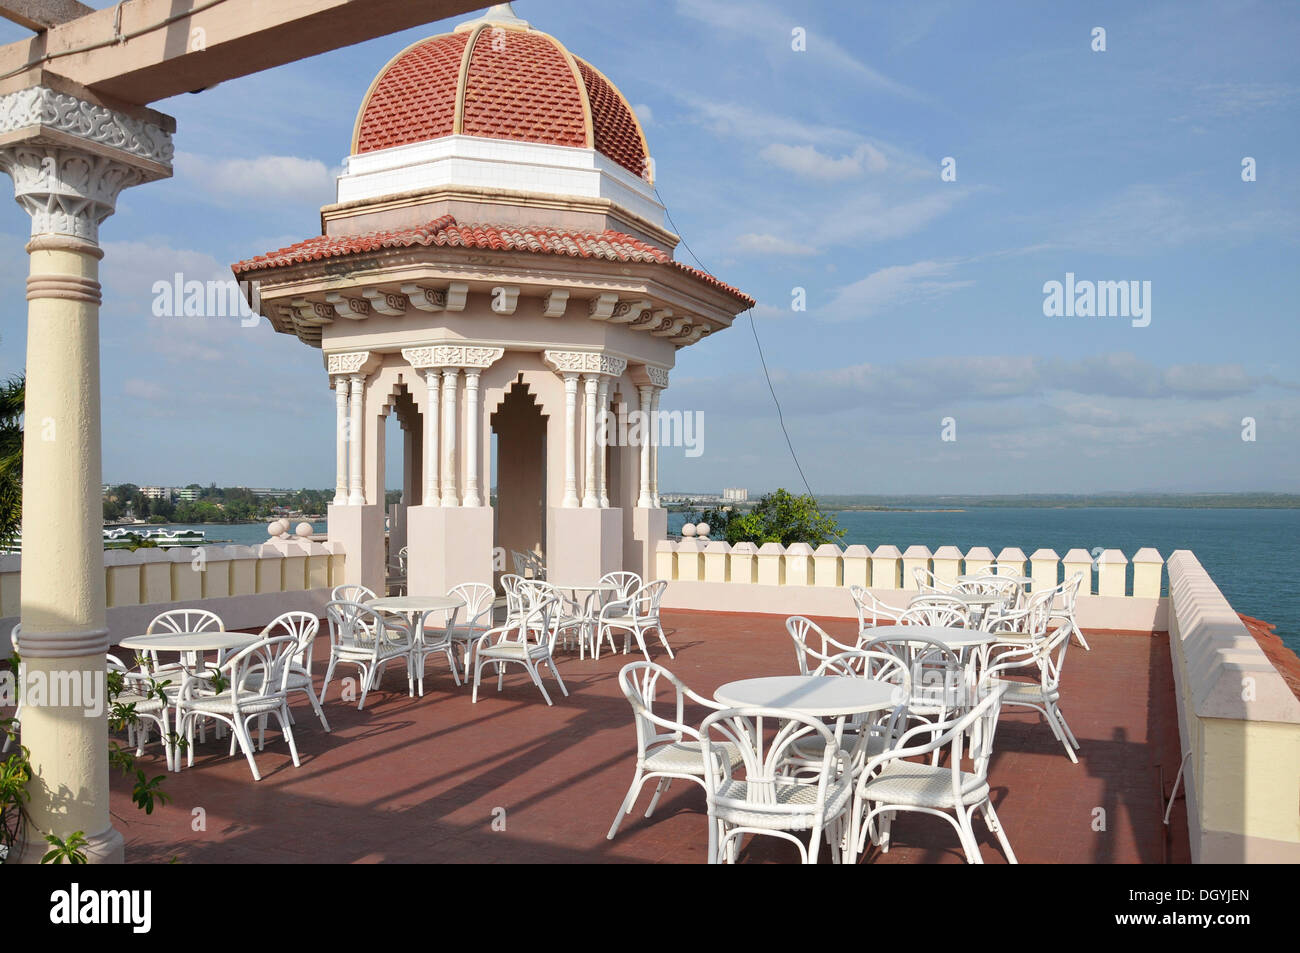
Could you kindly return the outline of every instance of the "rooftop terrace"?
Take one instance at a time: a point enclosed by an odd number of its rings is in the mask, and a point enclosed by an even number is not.
[[[571,694],[548,709],[522,672],[510,672],[500,695],[486,680],[477,706],[436,661],[430,661],[425,698],[409,698],[401,666],[392,667],[363,712],[339,699],[336,679],[325,707],[334,732],[326,735],[301,697],[293,703],[302,766],[295,770],[278,733],[268,729],[266,749],[257,756],[264,780],[254,783],[242,756],[227,757],[225,741],[198,746],[194,767],[170,776],[164,785],[173,802],[149,816],[134,808],[126,778],[113,778],[111,807],[131,862],[237,862],[704,862],[707,838],[703,791],[691,782],[675,782],[650,820],[642,817],[651,793],[645,791],[613,842],[604,836],[632,777],[636,748],[630,707],[617,688],[617,672],[632,656],[605,656],[594,662],[563,653],[558,664]],[[1183,800],[1176,800],[1169,829],[1161,819],[1180,759],[1176,702],[1167,633],[1085,630],[1092,652],[1071,648],[1063,679],[1063,707],[1081,744],[1079,765],[1072,764],[1036,713],[1005,712],[990,773],[996,807],[1021,863],[1186,863],[1189,851]],[[651,652],[702,695],[737,677],[795,673],[794,651],[779,616],[674,610],[663,613],[677,660]],[[953,829],[939,819],[906,814],[893,826],[894,845],[886,856],[871,848],[863,862],[962,862]],[[793,846],[762,837],[746,844],[741,862],[794,862]],[[976,832],[986,862],[1005,862],[993,838],[977,823]],[[854,620],[818,619],[834,637],[854,638]],[[329,644],[322,634],[315,654],[319,685]],[[156,743],[145,760],[150,774],[164,770]],[[197,807],[205,812],[206,830],[192,831]]]

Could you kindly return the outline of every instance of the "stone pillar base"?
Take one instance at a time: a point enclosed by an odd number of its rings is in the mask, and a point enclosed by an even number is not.
[[[346,583],[363,585],[382,597],[385,593],[387,570],[385,563],[384,511],[383,505],[332,505],[328,507],[328,533],[330,541],[343,543],[344,551],[344,579]]]
[[[443,595],[456,585],[472,582],[493,585],[494,512],[491,507],[463,507],[413,506],[407,509],[408,594],[422,596]]]
[[[623,569],[623,517],[621,508],[575,508],[551,507],[548,512],[546,565],[548,581],[579,583],[594,582],[606,573]]]
[[[655,577],[655,555],[658,542],[667,539],[667,509],[637,507],[632,510],[632,532],[625,547],[625,569],[636,572],[646,581]]]
[[[124,864],[124,837],[116,828],[111,826],[100,833],[86,836],[86,844],[80,850],[85,857],[88,864]],[[39,865],[42,859],[52,848],[42,835],[35,831],[28,825],[23,841],[15,846],[17,863]]]

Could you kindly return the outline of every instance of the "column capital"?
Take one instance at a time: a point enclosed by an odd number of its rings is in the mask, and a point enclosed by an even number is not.
[[[627,359],[601,351],[555,350],[547,350],[543,352],[543,360],[558,374],[575,373],[604,375],[617,378],[622,376],[627,367]]]
[[[420,370],[426,369],[450,367],[482,370],[488,368],[504,355],[504,348],[469,344],[434,345],[406,348],[402,348],[402,356],[414,368]]]
[[[0,168],[14,179],[15,197],[32,218],[32,237],[64,234],[97,246],[99,225],[114,212],[118,195],[124,188],[170,176],[174,149],[170,133],[175,121],[150,109],[142,112],[151,118],[139,118],[43,84],[0,95]]]

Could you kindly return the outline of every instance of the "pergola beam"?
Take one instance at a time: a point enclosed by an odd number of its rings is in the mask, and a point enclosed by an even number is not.
[[[66,77],[100,95],[140,106],[336,49],[476,9],[483,0],[164,0],[127,0],[119,5],[60,22],[30,38],[0,47],[0,92],[21,88],[39,67]],[[0,10],[28,9],[35,15],[66,6],[65,0],[15,2],[3,1]]]
[[[6,0],[0,4],[0,16],[38,33],[71,21],[96,11],[92,8],[74,0]]]

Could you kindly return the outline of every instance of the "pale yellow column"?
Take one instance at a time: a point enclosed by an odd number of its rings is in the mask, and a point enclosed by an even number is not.
[[[47,833],[65,839],[80,831],[86,840],[81,850],[90,862],[121,862],[124,843],[109,815],[108,740],[104,692],[107,632],[102,534],[99,338],[99,224],[113,212],[120,189],[170,175],[172,119],[149,110],[124,113],[52,88],[35,86],[0,96],[6,143],[0,150],[0,168],[13,178],[16,199],[33,219],[29,255],[21,602],[22,635],[19,647],[28,685],[43,678],[49,689],[43,705],[29,696],[22,714],[22,744],[29,749],[33,776],[28,786],[27,823],[17,859],[36,863],[48,849]]]

